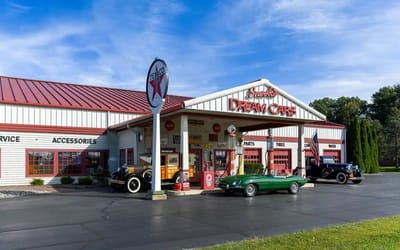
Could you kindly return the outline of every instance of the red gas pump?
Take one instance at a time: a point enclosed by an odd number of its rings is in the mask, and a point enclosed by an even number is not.
[[[209,170],[209,166],[208,162],[205,162],[204,168],[202,173],[201,174],[201,189],[208,190],[213,190],[214,188],[214,171]]]

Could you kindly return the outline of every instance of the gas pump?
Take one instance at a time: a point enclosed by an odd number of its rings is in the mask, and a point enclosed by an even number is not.
[[[211,158],[212,158],[211,154],[212,146],[211,144],[207,144],[205,148],[207,149],[204,152],[204,164],[200,175],[200,179],[201,189],[207,190],[211,190],[214,189],[215,181],[214,174],[214,170],[212,164]]]
[[[238,168],[237,175],[243,175],[244,173],[244,169],[243,152],[243,138],[241,135],[238,139],[237,152],[239,164]]]
[[[274,173],[274,151],[272,133],[272,129],[268,129],[267,144],[267,151],[268,157],[267,170],[268,170],[267,174],[269,175],[273,175]]]
[[[230,163],[228,167],[228,175],[235,175],[235,169],[234,162],[235,156],[236,138],[236,127],[232,124],[230,125],[229,125],[227,129],[228,135],[228,140],[230,151]]]

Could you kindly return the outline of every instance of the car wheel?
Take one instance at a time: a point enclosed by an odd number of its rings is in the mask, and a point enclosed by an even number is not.
[[[339,172],[336,176],[336,181],[340,184],[346,184],[348,179],[346,174],[342,172]]]
[[[152,171],[151,169],[147,169],[143,171],[142,174],[143,179],[147,182],[151,182],[152,180]]]
[[[292,182],[294,183],[291,183],[288,190],[290,194],[297,194],[299,192],[299,188],[300,188],[298,183],[296,182]]]
[[[129,177],[126,184],[126,189],[127,187],[128,192],[132,193],[136,193],[140,190],[141,186],[141,182],[139,178],[135,176],[131,176],[133,177]]]
[[[243,192],[245,196],[250,197],[254,196],[256,194],[257,190],[257,186],[254,184],[251,183],[246,185]]]
[[[353,180],[351,181],[355,184],[360,184],[362,180]]]

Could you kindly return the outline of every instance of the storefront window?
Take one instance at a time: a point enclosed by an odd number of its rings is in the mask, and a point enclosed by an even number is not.
[[[108,169],[107,160],[108,162],[108,151],[104,150],[98,151],[65,151],[55,150],[49,151],[45,150],[41,151],[36,149],[27,150],[27,176],[58,176],[81,175],[89,175],[102,173],[106,173]]]
[[[54,153],[52,152],[29,152],[29,175],[53,175],[54,173]]]
[[[82,173],[81,158],[81,153],[79,152],[59,152],[58,155],[58,174],[63,175],[79,175]]]

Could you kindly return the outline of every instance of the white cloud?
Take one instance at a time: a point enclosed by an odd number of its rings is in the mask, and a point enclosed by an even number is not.
[[[261,78],[267,78],[287,91],[308,102],[324,95],[336,97],[356,94],[366,99],[382,84],[390,85],[396,83],[400,77],[398,71],[400,51],[397,44],[400,38],[400,31],[396,28],[400,22],[400,7],[394,2],[379,3],[347,0],[330,1],[314,0],[249,1],[215,2],[211,12],[200,14],[201,20],[189,20],[197,23],[181,25],[182,18],[198,12],[189,2],[171,1],[131,1],[93,1],[92,10],[81,16],[69,16],[58,20],[42,21],[40,25],[29,26],[29,32],[21,34],[0,33],[0,54],[8,60],[0,62],[0,74],[57,81],[102,85],[139,90],[144,90],[147,71],[151,62],[156,56],[166,60],[170,71],[170,84],[169,93],[192,96],[198,96]],[[33,11],[26,5],[25,12]]]

